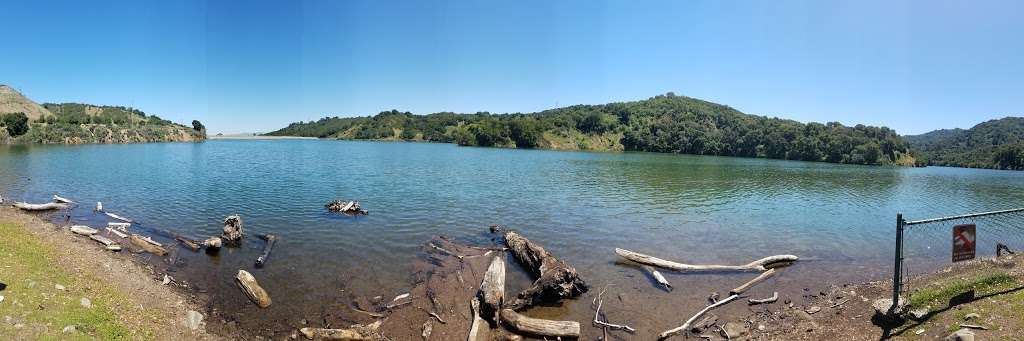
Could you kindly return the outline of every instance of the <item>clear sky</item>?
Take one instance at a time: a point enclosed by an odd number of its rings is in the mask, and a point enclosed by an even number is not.
[[[889,126],[907,135],[939,128],[968,127],[988,119],[1024,113],[1024,1],[462,1],[32,1],[10,0],[0,8],[0,21],[4,28],[0,50],[0,83],[10,84],[38,102],[76,102],[132,106],[184,124],[198,118],[213,132],[268,132],[295,121],[331,116],[366,115],[392,109],[422,113],[441,111],[529,112],[559,106],[642,99],[670,91],[732,106],[744,112],[807,121],[835,121]]]

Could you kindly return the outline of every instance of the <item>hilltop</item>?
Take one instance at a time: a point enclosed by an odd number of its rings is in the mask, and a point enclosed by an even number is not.
[[[266,135],[353,139],[425,141],[456,143],[460,145],[571,150],[622,150],[690,154],[769,158],[856,164],[890,164],[913,165],[914,159],[909,152],[909,144],[890,128],[859,125],[851,127],[836,123],[802,123],[797,121],[746,114],[724,105],[669,93],[644,100],[594,105],[577,105],[532,113],[496,114],[485,112],[462,114],[447,112],[420,115],[392,110],[365,117],[328,117],[312,122],[298,122]]]
[[[163,142],[180,141],[200,141],[205,139],[205,128],[197,121],[193,121],[193,127],[187,127],[138,110],[117,106],[103,106],[75,103],[46,103],[41,106],[7,85],[0,85],[0,143],[33,143],[56,144],[111,143]]]
[[[905,136],[912,148],[923,161],[930,165],[981,168],[1024,170],[1024,117],[1006,117],[1005,118],[983,122],[969,129],[948,129],[938,130],[919,135]]]

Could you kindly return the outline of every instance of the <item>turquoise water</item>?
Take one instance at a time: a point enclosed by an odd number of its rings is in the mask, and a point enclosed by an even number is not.
[[[742,263],[771,254],[793,253],[809,260],[794,267],[774,285],[837,283],[886,278],[891,269],[895,214],[903,211],[910,219],[985,210],[1024,206],[1024,173],[970,169],[870,167],[770,160],[638,153],[591,153],[459,147],[445,144],[299,140],[265,141],[252,140],[122,145],[47,146],[0,146],[0,194],[7,200],[45,202],[55,193],[85,203],[71,212],[72,220],[101,226],[107,219],[90,212],[95,202],[101,200],[107,210],[139,221],[136,228],[169,242],[161,230],[197,238],[219,234],[224,216],[240,213],[250,237],[240,249],[228,249],[214,257],[178,249],[166,260],[178,276],[229,303],[242,300],[230,280],[238,268],[252,270],[276,298],[268,316],[279,316],[278,325],[294,324],[294,316],[315,314],[347,295],[390,295],[408,290],[411,262],[430,237],[443,234],[467,242],[486,242],[488,225],[499,224],[518,229],[576,267],[593,286],[611,282],[645,297],[656,294],[635,269],[615,264],[615,246],[691,263]],[[707,292],[727,290],[745,279],[723,275],[669,277],[679,287],[687,287],[690,293],[674,293],[662,304],[685,308],[702,306]],[[322,206],[331,199],[357,199],[371,214],[357,218],[328,214]],[[266,269],[253,270],[252,265],[263,244],[251,235],[272,232],[281,238]],[[553,312],[586,321],[590,300]],[[948,251],[948,245],[935,245],[936,255]]]

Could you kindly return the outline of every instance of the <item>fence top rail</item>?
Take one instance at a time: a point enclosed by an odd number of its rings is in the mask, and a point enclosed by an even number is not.
[[[962,219],[994,215],[1018,212],[1024,212],[1024,208],[1014,208],[1016,209],[1011,209],[995,211],[975,213],[944,217],[935,218],[911,221],[905,221],[904,224],[906,226],[945,221]]]

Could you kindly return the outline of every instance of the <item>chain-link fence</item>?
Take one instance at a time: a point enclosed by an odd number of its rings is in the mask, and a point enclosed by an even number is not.
[[[934,218],[912,220],[898,213],[896,221],[896,247],[893,280],[893,304],[891,312],[897,308],[900,295],[909,291],[908,278],[930,272],[940,265],[956,261],[994,256],[998,253],[1013,252],[1024,249],[1024,208],[1013,209]]]

